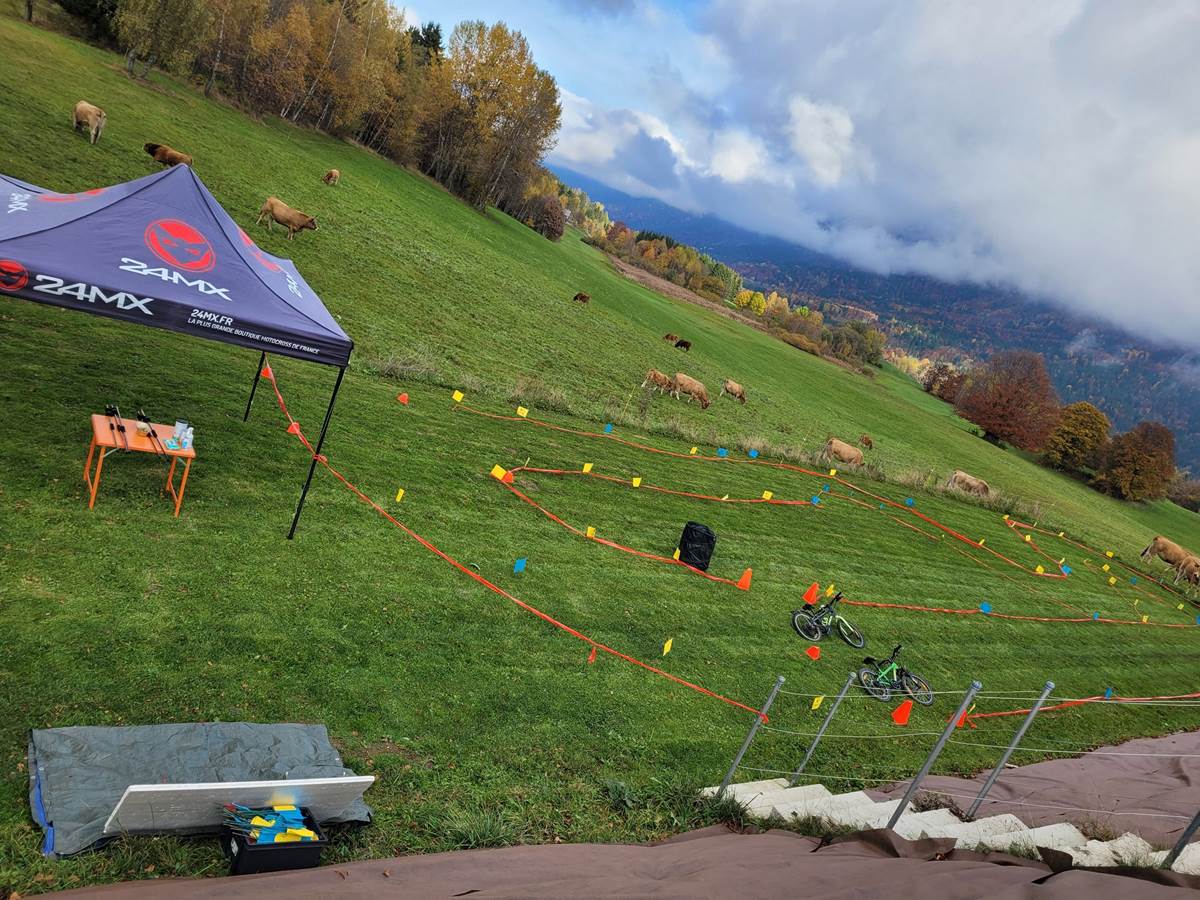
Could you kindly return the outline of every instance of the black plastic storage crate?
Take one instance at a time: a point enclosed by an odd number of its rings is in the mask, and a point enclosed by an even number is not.
[[[282,843],[259,844],[251,842],[243,835],[223,827],[220,836],[220,843],[223,851],[230,862],[230,874],[235,875],[271,872],[318,867],[323,849],[330,843],[307,808],[301,807],[306,827],[317,835],[317,840]]]

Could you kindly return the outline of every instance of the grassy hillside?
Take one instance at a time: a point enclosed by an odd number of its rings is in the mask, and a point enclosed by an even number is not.
[[[807,583],[834,581],[854,598],[968,608],[986,600],[1000,613],[1194,621],[1155,587],[1105,584],[1099,561],[1050,539],[1046,550],[1067,555],[1077,575],[1050,582],[833,494],[819,509],[706,503],[584,479],[524,474],[517,486],[568,521],[634,547],[669,555],[685,520],[706,521],[720,536],[713,572],[733,578],[752,565],[753,590],[738,590],[578,539],[517,500],[487,475],[493,463],[596,470],[721,497],[811,497],[823,480],[758,467],[657,458],[614,443],[451,411],[449,388],[462,386],[475,406],[504,414],[519,396],[535,416],[587,431],[614,417],[624,433],[685,453],[690,444],[815,448],[828,433],[876,438],[875,465],[890,477],[965,468],[1041,511],[1042,521],[1131,560],[1155,531],[1200,546],[1200,518],[1168,505],[1123,506],[973,437],[948,409],[891,372],[869,381],[792,349],[746,327],[629,284],[573,235],[555,246],[507,217],[470,210],[419,177],[343,143],[206,102],[188,86],[157,76],[149,86],[126,79],[115,56],[0,18],[1,172],[65,191],[112,183],[154,170],[140,144],[163,141],[195,155],[197,173],[263,247],[292,257],[358,346],[325,450],[338,467],[406,523],[495,582],[594,638],[754,706],[779,673],[798,694],[833,693],[863,654],[829,642],[816,663],[787,623]],[[377,774],[375,826],[339,835],[334,859],[443,848],[485,840],[619,840],[652,838],[693,824],[686,791],[719,780],[747,725],[747,715],[610,658],[587,665],[587,647],[470,582],[376,516],[320,471],[296,542],[282,540],[307,462],[264,392],[248,425],[240,417],[257,357],[245,351],[5,298],[0,301],[0,547],[0,685],[0,883],[25,891],[73,882],[222,871],[214,841],[138,840],[61,864],[42,861],[25,797],[24,742],[30,727],[207,720],[324,721],[356,770]],[[904,642],[906,659],[940,690],[960,690],[976,676],[992,694],[979,708],[1004,709],[1051,677],[1064,696],[1177,694],[1198,689],[1194,661],[1200,630],[1034,623],[854,607],[874,654]],[[111,401],[196,423],[199,459],[178,521],[155,494],[156,461],[113,457],[94,511],[88,511],[80,477],[89,415]],[[1028,743],[1069,749],[1196,725],[1186,708],[1096,706],[1044,716]],[[928,738],[830,745],[809,768],[835,786],[903,776],[920,764]],[[662,398],[645,403],[630,393],[649,366],[746,384],[751,403],[716,402],[707,412]],[[1030,566],[1043,560],[1011,535],[998,513],[918,490],[916,507]],[[273,364],[295,416],[314,434],[333,378],[330,371],[281,359]],[[290,242],[250,226],[267,193],[317,216],[322,228]],[[888,707],[858,696],[840,712],[835,733],[889,733]],[[804,738],[768,731],[747,764],[782,769],[798,761]],[[108,130],[95,148],[68,129],[71,104],[83,96],[108,110]],[[972,771],[995,761],[989,749],[952,744],[938,771]],[[811,732],[810,698],[785,695],[778,705],[778,727]],[[607,779],[628,782],[637,802],[616,812],[603,793]],[[912,719],[925,732],[952,713],[951,697]],[[658,340],[668,330],[691,338],[689,356]],[[1002,743],[1012,720],[995,720],[977,733]],[[854,478],[874,490],[901,499],[908,489]],[[338,189],[318,181],[331,165],[344,173]],[[578,289],[593,295],[587,308],[569,302]],[[530,570],[513,576],[513,559],[525,556]]]

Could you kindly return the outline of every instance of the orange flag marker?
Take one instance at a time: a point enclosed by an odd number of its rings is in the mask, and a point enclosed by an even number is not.
[[[805,654],[811,659],[815,661],[819,659],[821,655],[820,648],[814,645],[809,647],[805,650]]]
[[[409,405],[409,396],[407,392],[403,392],[397,395],[397,401],[404,405]]]
[[[288,434],[296,435],[300,435],[300,426],[298,422],[292,421],[289,425],[287,429]]]

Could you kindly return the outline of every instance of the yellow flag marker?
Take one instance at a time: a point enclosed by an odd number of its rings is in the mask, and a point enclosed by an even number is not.
[[[824,695],[819,695],[812,700],[811,709],[815,711],[820,707],[824,699]]]
[[[1061,538],[1065,537],[1065,532],[1060,531],[1058,534],[1058,537]]]
[[[720,499],[723,501],[727,500],[729,499],[729,495],[727,494]]]
[[[1139,603],[1139,599],[1135,598],[1133,602],[1133,604],[1135,608],[1137,607]]]
[[[1058,561],[1058,565],[1061,566],[1065,564],[1065,558],[1066,557],[1062,558]]]
[[[593,467],[593,463],[588,462],[583,464],[582,471],[585,475],[591,472]]]
[[[1025,533],[1024,540],[1027,542],[1031,542],[1032,538],[1032,535],[1027,533],[1026,535]]]
[[[680,559],[680,549],[676,548],[673,554],[673,559],[677,561]]]
[[[766,500],[770,500],[773,496],[773,492],[769,490],[764,490],[762,495],[762,499]]]
[[[1035,570],[1037,574],[1044,574],[1045,570],[1043,566],[1039,564],[1036,566]]]
[[[400,502],[404,495],[405,489],[401,487],[398,490],[395,498],[396,502]]]
[[[985,538],[980,538],[977,544],[981,547],[985,545]]]
[[[832,477],[836,477],[837,473],[837,469],[832,467],[829,471],[829,476]]]
[[[522,406],[518,406],[516,410],[518,416],[524,418],[528,416],[528,409]]]
[[[831,582],[829,586],[825,589],[825,597],[832,597],[835,592],[835,584]]]
[[[1149,615],[1143,615],[1141,620],[1143,624],[1147,624],[1149,619]]]
[[[465,395],[459,390],[455,390],[452,395],[452,399],[457,403],[462,401]]]
[[[293,805],[276,805],[271,808],[277,812],[287,811],[296,811],[297,807]]]
[[[1106,572],[1110,571],[1111,566],[1107,563],[1105,563],[1102,567],[1102,571]]]
[[[1106,550],[1105,553],[1106,557],[1111,558],[1115,557],[1114,556],[1114,552],[1110,550]]]
[[[589,525],[586,529],[586,538],[594,538],[596,535],[596,531],[595,527]]]
[[[1177,607],[1178,610],[1183,610],[1184,608],[1184,604],[1180,603]]]
[[[1115,586],[1117,582],[1117,578],[1109,576],[1111,577],[1108,580],[1108,584],[1111,586]]]
[[[664,643],[663,648],[662,655],[665,656],[671,651],[673,644],[673,640],[674,639],[670,638]]]
[[[251,820],[251,824],[261,827],[268,827],[273,826],[275,820],[267,820],[260,816],[255,815]]]
[[[1008,514],[1004,514],[1002,518],[1006,521],[1009,520],[1010,516]]]
[[[643,479],[639,476],[632,478],[632,487],[636,488],[640,487]]]
[[[695,456],[698,452],[698,447],[694,446],[690,449],[690,454]]]
[[[507,472],[504,468],[497,464],[492,467],[490,475],[498,480],[503,480]]]

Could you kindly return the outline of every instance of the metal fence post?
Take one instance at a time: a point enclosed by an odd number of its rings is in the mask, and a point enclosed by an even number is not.
[[[856,677],[856,672],[851,671],[847,680],[828,712],[818,731],[810,744],[802,761],[790,779],[790,786],[795,786],[798,779],[802,773],[835,714],[842,700],[845,696]]]
[[[893,829],[906,810],[909,802],[922,781],[928,774],[947,741],[968,708],[971,701],[982,686],[980,682],[973,681],[958,710],[950,720],[917,774],[910,783],[900,803],[886,826],[889,830]]]
[[[784,676],[779,675],[760,712],[755,714],[755,718],[718,791],[716,797],[721,797],[731,782],[735,772],[749,748],[762,722],[772,705],[776,696],[785,680]]]
[[[981,790],[966,813],[968,818],[974,817],[979,807],[998,778],[1009,759],[1030,726],[1034,718],[1056,685],[1051,681],[1047,681],[1042,694],[1033,705],[1030,711],[1013,737],[1010,743],[995,767],[985,782]]]
[[[1171,868],[1191,838],[1200,827],[1200,812],[1198,812],[1184,831],[1179,840],[1165,859],[1162,866],[1167,869]]]

